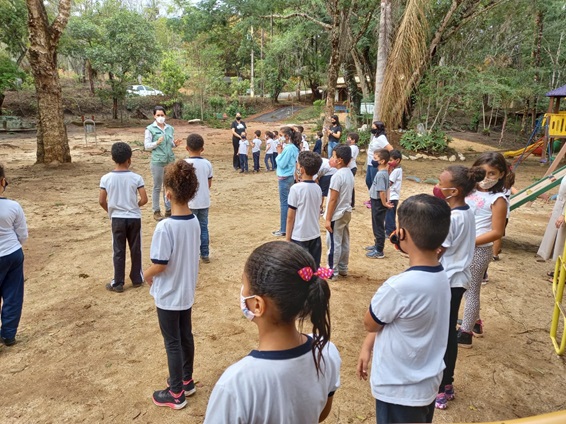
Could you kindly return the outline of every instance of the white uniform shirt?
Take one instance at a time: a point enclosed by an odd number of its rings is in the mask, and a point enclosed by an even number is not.
[[[325,158],[322,158],[322,163],[320,168],[314,179],[318,179],[324,176],[331,176],[335,174],[338,170],[330,165],[329,159]]]
[[[339,195],[337,204],[333,215],[330,221],[335,221],[339,219],[347,212],[351,212],[352,208],[351,207],[352,192],[354,187],[354,176],[348,167],[344,167],[337,170],[337,172],[331,177],[329,189],[338,191]],[[328,212],[328,207],[325,212],[325,220]]]
[[[238,153],[241,154],[247,155],[248,153],[248,148],[249,144],[250,144],[248,140],[240,140],[239,143],[239,148]]]
[[[6,256],[16,251],[21,248],[23,243],[28,239],[28,231],[25,216],[23,210],[18,202],[2,197],[0,197],[0,257]]]
[[[154,297],[156,306],[161,309],[174,311],[189,310],[193,305],[198,274],[199,264],[200,234],[200,225],[194,214],[183,216],[173,216],[157,223],[152,240],[150,251],[150,256],[152,263],[167,265],[166,269],[153,278],[153,283],[150,289],[150,294]]]
[[[366,166],[370,166],[373,159],[374,152],[381,149],[385,148],[389,143],[385,135],[381,135],[378,137],[372,137],[367,149],[367,157]]]
[[[276,153],[276,144],[274,140],[269,138],[266,141],[266,154],[273,154],[275,151]]]
[[[359,154],[359,147],[355,144],[351,144],[350,147],[352,153],[352,157],[350,162],[348,164],[348,168],[350,169],[357,168],[357,158]]]
[[[320,206],[322,202],[322,192],[320,186],[313,181],[309,180],[292,185],[288,197],[288,204],[289,208],[296,210],[295,220],[291,239],[297,241],[308,241],[320,237],[320,229],[319,222]]]
[[[195,170],[199,186],[194,198],[190,200],[188,205],[190,209],[205,209],[210,207],[210,195],[209,182],[213,177],[213,169],[211,164],[207,159],[200,157],[190,157],[185,159],[185,161],[193,165]]]
[[[400,194],[402,182],[403,173],[401,167],[395,167],[389,175],[390,189],[390,200],[400,200]]]
[[[328,400],[340,386],[340,373],[341,359],[335,345],[330,342],[324,347],[320,373],[317,375],[311,348],[312,340],[310,336],[308,342],[293,349],[281,351],[253,351],[247,356],[228,368],[216,383],[209,400],[204,422],[206,424],[233,424],[237,423],[256,424],[283,424],[316,423]]]
[[[107,195],[108,211],[109,218],[136,218],[141,219],[141,211],[138,205],[138,190],[144,187],[144,182],[141,176],[129,170],[127,171],[113,171],[104,175],[100,181],[100,188],[106,191]]]
[[[302,141],[302,146],[301,151],[309,151],[310,149],[309,144],[304,135]]]
[[[445,240],[442,245],[446,250],[440,260],[447,274],[451,288],[463,288],[467,289],[471,280],[471,270],[470,268],[474,254],[476,234],[474,213],[470,207],[467,205],[465,206],[452,209],[451,213],[450,230]]]
[[[389,278],[378,290],[371,301],[370,312],[375,321],[385,327],[377,333],[374,346],[370,382],[373,396],[380,401],[404,406],[427,406],[435,399],[445,366],[443,359],[447,344],[451,293],[447,276],[441,265],[434,267],[412,267],[400,274]]]
[[[252,142],[252,153],[261,151],[260,150],[261,146],[262,143],[260,139],[256,138],[254,138]]]
[[[472,208],[475,217],[476,231],[476,238],[492,230],[492,207],[497,199],[502,198],[507,202],[507,199],[503,192],[496,193],[484,192],[476,190],[465,198],[467,204]],[[490,242],[477,247],[484,247],[493,245],[493,242]]]

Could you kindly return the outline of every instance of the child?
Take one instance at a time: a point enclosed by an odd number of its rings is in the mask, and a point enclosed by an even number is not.
[[[202,136],[198,134],[190,134],[187,138],[187,150],[189,157],[184,160],[193,165],[198,182],[198,189],[194,197],[189,203],[189,207],[199,222],[200,226],[200,256],[203,263],[210,263],[209,254],[209,243],[208,216],[210,204],[210,191],[213,175],[213,169],[211,163],[201,155],[204,150],[204,140]]]
[[[385,237],[388,238],[396,229],[396,212],[400,196],[403,174],[402,168],[399,166],[403,156],[399,150],[390,150],[390,160],[388,164],[390,189],[389,196],[389,200],[393,207],[387,210],[385,220]]]
[[[450,166],[439,175],[439,183],[433,189],[434,196],[446,201],[451,209],[450,230],[440,249],[440,262],[444,268],[450,282],[451,292],[448,339],[444,360],[446,366],[435,402],[436,409],[447,409],[447,400],[453,400],[455,396],[453,382],[458,349],[457,336],[457,320],[462,297],[469,285],[471,278],[470,268],[474,252],[476,235],[474,213],[464,200],[474,189],[476,182],[483,180],[486,172],[480,167],[468,168],[461,166]]]
[[[508,174],[506,179],[505,186],[503,192],[507,200],[507,211],[504,231],[503,236],[505,236],[505,231],[508,224],[509,219],[510,215],[510,197],[519,191],[514,187],[515,183],[515,175],[509,162],[506,162],[508,167]],[[501,253],[502,239],[501,238],[493,242],[493,260],[498,262],[499,258],[499,253]]]
[[[319,222],[319,209],[322,199],[322,193],[320,187],[314,182],[313,177],[318,171],[322,163],[321,157],[313,152],[307,151],[299,152],[298,161],[301,182],[292,186],[289,193],[288,202],[289,209],[287,217],[286,240],[291,241],[305,248],[313,257],[315,261],[316,269],[318,269],[320,265],[322,245],[321,242]]]
[[[338,171],[330,164],[330,160],[326,158],[322,158],[322,163],[320,168],[316,176],[316,180],[320,187],[322,192],[322,202],[320,208],[320,212],[322,216],[325,209],[325,204],[328,194],[331,177]]]
[[[281,139],[277,130],[274,130],[273,133],[274,146],[273,159],[275,161],[278,155],[278,148],[282,143]],[[276,161],[274,167],[275,171],[277,168],[277,166]]]
[[[266,151],[264,159],[265,166],[267,171],[273,171],[275,168],[275,163],[274,154],[276,150],[276,144],[274,140],[274,134],[270,131],[266,131],[265,136],[266,147]]]
[[[378,170],[370,190],[372,224],[372,228],[375,240],[374,245],[367,246],[365,249],[369,251],[365,255],[372,259],[381,259],[385,257],[383,252],[385,240],[385,218],[387,210],[394,206],[389,201],[389,183],[388,164],[390,157],[389,151],[385,149],[374,151],[374,160],[378,165]]]
[[[426,194],[421,194],[410,197],[403,202],[398,211],[399,223],[398,237],[394,241],[409,255],[410,267],[400,274],[390,277],[377,291],[364,318],[364,324],[368,334],[362,346],[357,367],[357,376],[367,381],[369,361],[373,351],[371,370],[371,391],[376,400],[376,418],[378,423],[431,423],[434,412],[434,403],[444,368],[443,358],[447,343],[450,301],[450,286],[446,273],[438,262],[437,251],[448,234],[450,223],[450,209],[445,201]]]
[[[239,142],[239,149],[238,151],[239,155],[240,169],[240,173],[248,173],[248,152],[249,142],[246,137],[246,133],[245,132],[241,134],[241,138]]]
[[[352,171],[354,178],[357,172],[357,163],[356,161],[359,153],[359,149],[357,145],[360,136],[356,133],[349,133],[347,137],[347,143],[350,147],[352,152],[352,158],[347,167]],[[355,187],[352,192],[352,199],[351,204],[353,210],[355,207]]]
[[[100,183],[99,204],[108,214],[111,220],[114,273],[114,279],[106,285],[106,289],[113,292],[122,293],[125,281],[126,247],[126,240],[130,249],[131,265],[130,278],[134,287],[139,287],[143,284],[141,241],[141,214],[140,207],[149,202],[144,186],[143,178],[139,175],[130,171],[132,151],[129,145],[123,142],[117,142],[112,145],[111,152],[112,158],[116,165],[115,170],[102,177]]]
[[[377,171],[377,168],[372,163],[373,155],[376,150],[385,149],[389,151],[393,150],[393,147],[389,143],[386,136],[386,131],[385,124],[380,121],[373,121],[371,129],[371,139],[367,149],[367,159],[366,182],[367,187],[369,192]],[[363,203],[367,206],[365,207],[371,208],[371,200]]]
[[[341,360],[335,345],[330,341],[331,327],[329,316],[329,304],[330,290],[325,278],[331,273],[328,269],[316,269],[314,261],[307,251],[293,243],[275,241],[261,245],[252,252],[245,265],[240,298],[240,306],[245,317],[257,325],[259,336],[258,348],[226,370],[215,385],[210,398],[204,420],[205,424],[232,423],[314,423],[323,421],[330,413],[334,394],[340,384],[339,377]],[[312,324],[312,336],[297,331],[296,320],[303,322],[309,316]]]
[[[297,131],[300,133],[301,137],[301,151],[309,151],[310,149],[309,144],[307,140],[305,135],[303,134],[304,130],[304,127],[299,125],[297,125],[296,127],[295,125],[296,132]]]
[[[165,168],[164,184],[166,193],[172,204],[172,218],[157,223],[153,237],[150,252],[152,264],[144,273],[145,280],[151,286],[150,293],[155,299],[159,324],[164,340],[167,357],[169,376],[166,389],[153,392],[152,400],[158,406],[167,406],[173,409],[181,409],[187,405],[185,396],[193,395],[196,390],[192,376],[194,359],[194,341],[192,331],[191,313],[194,300],[198,271],[198,255],[200,240],[200,229],[198,221],[189,208],[188,204],[195,196],[198,186],[198,180],[193,166],[183,160],[178,160]]]
[[[504,232],[507,209],[507,200],[503,192],[508,170],[505,158],[498,152],[486,152],[479,156],[472,166],[480,166],[486,171],[485,179],[477,183],[476,190],[466,198],[466,202],[474,211],[476,230],[475,249],[471,267],[471,281],[464,297],[466,301],[462,324],[458,333],[458,347],[472,348],[472,334],[483,335],[483,323],[479,317],[480,305],[480,291],[484,275],[492,258],[492,246],[494,241],[502,237]]]
[[[0,197],[0,296],[1,326],[0,335],[3,343],[7,346],[13,346],[16,342],[16,336],[21,316],[24,296],[24,257],[22,245],[28,238],[28,231],[25,216],[20,204],[5,197]],[[0,182],[1,194],[3,195],[8,185],[3,165],[0,164]]]
[[[252,144],[252,151],[254,166],[253,172],[259,172],[260,168],[260,155],[261,145],[262,143],[260,138],[261,134],[261,130],[256,130],[254,133],[256,137],[253,139]]]
[[[313,152],[318,153],[320,156],[322,153],[322,141],[323,133],[320,131],[319,131],[316,133],[317,137],[315,141],[315,145],[313,149]]]
[[[329,198],[325,216],[327,235],[328,261],[329,267],[334,270],[334,276],[339,275],[345,277],[347,276],[349,257],[349,225],[351,218],[351,198],[354,185],[354,178],[347,166],[351,159],[351,150],[349,146],[343,145],[339,145],[334,148],[330,164],[338,170],[332,177],[331,176]]]

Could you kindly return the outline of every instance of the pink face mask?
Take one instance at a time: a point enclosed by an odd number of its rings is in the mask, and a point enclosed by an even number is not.
[[[433,195],[438,198],[443,200],[447,200],[454,196],[450,196],[446,197],[444,194],[443,190],[451,190],[455,188],[441,188],[437,186],[434,186],[433,189]]]

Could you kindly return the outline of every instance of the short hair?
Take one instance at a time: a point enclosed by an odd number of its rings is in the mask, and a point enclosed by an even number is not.
[[[380,149],[373,152],[379,157],[380,160],[385,160],[387,163],[390,159],[390,152],[386,149]]]
[[[402,160],[402,155],[400,151],[395,149],[394,149],[389,152],[391,159],[395,160],[400,159],[398,160]]]
[[[322,138],[323,137],[323,133],[320,131],[319,131],[316,133],[319,138]]]
[[[322,159],[320,155],[314,152],[310,151],[301,151],[298,156],[298,162],[300,166],[304,168],[305,172],[308,176],[313,176],[318,173],[322,164]]]
[[[304,131],[304,127],[300,125],[297,125],[295,126],[297,130],[301,133],[305,132]]]
[[[332,150],[336,153],[336,157],[343,160],[344,164],[344,165],[348,165],[352,157],[352,151],[349,146],[344,145],[340,145],[336,147]]]
[[[196,152],[200,151],[203,149],[204,145],[204,140],[202,136],[199,134],[193,133],[188,135],[187,140],[187,146],[191,151]]]
[[[354,140],[355,143],[358,143],[359,139],[359,137],[358,133],[352,132],[348,134],[347,137],[353,140]]]
[[[164,108],[165,107],[161,106],[158,105],[153,108],[153,114],[154,116],[157,112],[158,111],[163,111],[163,112],[166,116],[166,113]]]
[[[261,132],[260,130],[256,130],[254,133],[257,137],[261,136]]]
[[[273,139],[274,135],[271,131],[266,131],[265,134],[268,138]]]
[[[242,139],[246,138],[247,140],[247,136],[246,132],[242,132],[240,135],[241,139]]]
[[[111,150],[111,155],[114,162],[118,164],[122,164],[128,161],[132,156],[132,149],[127,143],[123,142],[117,142],[112,145]]]
[[[276,130],[273,131],[274,136],[278,136],[279,134],[280,133]]]
[[[398,214],[399,228],[404,228],[409,232],[416,247],[421,250],[428,251],[433,251],[437,249],[441,246],[449,232],[450,224],[451,210],[446,201],[427,194],[417,194],[406,199],[401,205],[398,210]]]
[[[172,191],[172,196],[178,203],[188,203],[195,195],[198,189],[199,183],[193,165],[181,159],[177,160],[177,161],[166,166],[164,170],[164,186]]]

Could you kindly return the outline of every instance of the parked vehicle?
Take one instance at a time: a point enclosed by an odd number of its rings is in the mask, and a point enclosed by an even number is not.
[[[126,92],[131,95],[146,96],[165,95],[162,91],[154,89],[148,86],[140,85],[132,85],[127,88]]]

